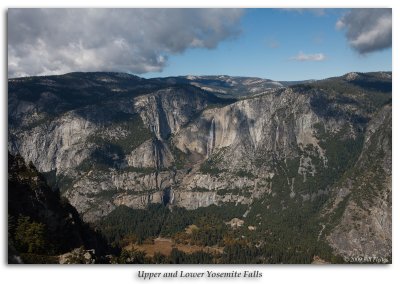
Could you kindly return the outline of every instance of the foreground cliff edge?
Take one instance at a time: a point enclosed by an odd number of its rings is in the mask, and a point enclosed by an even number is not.
[[[72,214],[74,226],[87,222],[101,240],[101,233],[116,250],[112,252],[108,244],[97,245],[98,262],[161,263],[309,263],[314,262],[391,263],[391,72],[370,73],[350,73],[340,77],[317,81],[309,81],[294,85],[257,78],[218,76],[197,76],[145,79],[123,73],[74,73],[58,76],[19,78],[9,80],[9,213],[13,226],[25,225],[41,232],[44,223],[48,229],[65,222],[65,215]],[[87,244],[79,228],[69,239],[70,243],[60,245],[53,254],[62,254],[82,246],[84,250],[95,249],[96,244]],[[46,202],[17,190],[16,180],[37,189],[37,178],[46,188]],[[23,196],[32,201],[31,212],[19,212]],[[69,209],[52,209],[43,203],[59,204],[64,197]],[[22,159],[31,164],[21,172],[36,172],[23,178],[16,173],[21,170]],[[113,260],[105,254],[121,254],[121,248],[125,254],[125,259]],[[54,229],[50,239],[62,229]],[[62,198],[50,197],[59,193]]]

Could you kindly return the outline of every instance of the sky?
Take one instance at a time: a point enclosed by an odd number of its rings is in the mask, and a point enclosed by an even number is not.
[[[248,76],[288,81],[310,79],[321,79],[351,72],[392,71],[392,9],[8,9],[8,77],[62,74],[75,71],[106,71],[127,72],[146,78],[185,75],[217,75]]]

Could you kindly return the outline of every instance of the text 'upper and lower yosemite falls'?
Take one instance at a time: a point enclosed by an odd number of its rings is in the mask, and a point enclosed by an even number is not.
[[[157,272],[148,272],[139,270],[137,275],[139,279],[148,280],[152,280],[159,278],[185,278],[189,279],[208,278],[259,278],[263,277],[263,273],[257,270],[249,271],[248,270],[242,271],[216,272],[216,271],[208,270],[204,272],[191,272],[182,270],[173,272],[163,272],[165,273]]]

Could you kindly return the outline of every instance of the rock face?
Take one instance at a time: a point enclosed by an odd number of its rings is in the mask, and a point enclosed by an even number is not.
[[[233,169],[257,170],[254,161],[269,152],[280,158],[292,155],[298,147],[309,145],[319,147],[314,131],[313,125],[320,122],[329,127],[335,126],[339,128],[344,121],[335,121],[320,117],[313,111],[310,104],[311,96],[294,92],[292,88],[255,98],[251,98],[220,108],[205,111],[202,116],[179,133],[174,139],[175,145],[183,152],[210,158],[220,151],[226,149],[222,156],[225,163],[221,161],[220,166]]]
[[[200,91],[194,88],[182,89],[184,88],[166,88],[150,94],[138,97],[134,102],[134,108],[140,115],[145,126],[151,130],[159,140],[166,139],[171,135],[179,131],[182,126],[188,123],[193,116],[203,110],[207,105],[207,97]]]
[[[337,195],[335,200],[334,207],[339,207],[341,202],[345,203],[345,210],[338,224],[327,238],[334,248],[342,255],[354,261],[364,261],[369,258],[376,262],[388,262],[391,257],[392,238],[391,234],[392,230],[391,222],[392,218],[391,179],[392,134],[391,121],[392,111],[391,106],[385,106],[369,123],[366,133],[362,152],[351,174],[342,185],[336,189]]]
[[[327,239],[332,247],[343,257],[360,253],[387,257],[390,253],[391,217],[391,145],[388,141],[391,134],[391,73],[362,73],[295,85],[254,78],[219,76],[144,79],[121,73],[72,73],[66,75],[9,80],[9,150],[32,162],[46,176],[53,187],[58,187],[87,222],[95,222],[121,205],[144,209],[150,202],[193,209],[226,203],[247,205],[250,218],[258,219],[258,215],[277,214],[281,211],[305,208],[323,208],[311,211],[315,220],[320,220],[326,227],[317,237]],[[384,181],[379,183],[365,178],[373,176],[377,168]],[[364,194],[371,186],[375,188],[373,192]],[[354,218],[365,220],[356,225]],[[376,167],[371,169],[370,158]]]
[[[60,117],[47,124],[42,124],[21,133],[17,140],[13,140],[18,144],[12,144],[10,149],[18,149],[18,151],[27,161],[32,161],[39,170],[45,172],[57,169],[60,173],[77,166],[85,159],[89,156],[90,152],[85,146],[85,142],[95,129],[94,124],[72,111],[64,114]]]

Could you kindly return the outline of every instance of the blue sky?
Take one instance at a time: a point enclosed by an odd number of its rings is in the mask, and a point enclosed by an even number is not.
[[[238,76],[252,76],[280,80],[320,79],[335,76],[354,71],[366,72],[373,71],[392,71],[392,47],[364,54],[360,54],[348,44],[344,31],[336,28],[336,22],[349,10],[345,9],[326,9],[322,12],[273,9],[246,9],[240,23],[242,31],[236,38],[223,41],[214,49],[199,48],[186,50],[183,54],[170,55],[167,65],[162,72],[146,73],[143,77],[160,77],[192,74],[193,75],[207,75],[222,74]],[[297,61],[292,58],[301,53],[307,54],[324,54],[326,60],[318,61]]]
[[[8,9],[8,77],[61,74],[77,71],[105,71],[126,72],[149,78],[183,75],[224,75],[261,77],[276,80],[293,80],[318,79],[335,76],[354,71],[391,71],[392,51],[392,9],[120,9]]]

